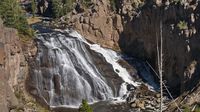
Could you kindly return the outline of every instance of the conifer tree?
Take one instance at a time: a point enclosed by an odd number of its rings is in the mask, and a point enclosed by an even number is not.
[[[89,105],[86,100],[82,100],[82,104],[79,109],[79,112],[93,112],[91,107]]]
[[[29,26],[25,16],[20,6],[18,1],[16,0],[0,0],[0,16],[3,20],[5,25],[9,27],[16,28],[19,32],[20,33],[22,34],[31,36],[31,34]]]
[[[52,0],[52,7],[53,13],[53,17],[58,18],[65,15],[71,11],[73,7],[73,2],[74,4],[75,0]]]

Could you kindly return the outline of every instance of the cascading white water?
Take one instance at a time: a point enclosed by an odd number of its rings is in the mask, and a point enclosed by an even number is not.
[[[74,37],[77,37],[79,40],[84,42],[85,43],[90,46],[90,49],[94,50],[94,51],[103,55],[107,62],[111,64],[112,65],[115,72],[123,79],[125,83],[121,85],[120,97],[121,96],[122,96],[126,94],[127,94],[126,84],[130,84],[134,86],[138,86],[139,84],[138,82],[134,82],[126,69],[121,66],[117,61],[121,58],[116,52],[110,49],[106,49],[101,47],[100,45],[96,44],[91,44],[86,41],[80,34],[75,31],[71,31],[73,32],[70,32],[70,35]],[[69,30],[65,30],[68,32],[69,32]]]
[[[119,65],[117,62],[120,57],[117,53],[111,50],[103,48],[96,44],[91,44],[86,41],[81,35],[74,31],[67,31],[65,32],[71,36],[57,32],[38,34],[38,54],[36,58],[36,66],[37,66],[34,70],[35,79],[37,91],[46,103],[51,106],[74,106],[76,107],[80,105],[82,99],[86,99],[90,103],[96,102],[96,101],[112,99],[118,97],[120,97],[127,94],[127,89],[126,85],[130,84],[134,86],[138,86],[138,82],[133,82],[132,79],[126,69]],[[86,47],[87,45],[90,49],[97,53],[101,54],[107,62],[112,65],[113,71],[124,81],[121,85],[121,88],[117,96],[113,93],[115,92],[110,85],[104,76],[99,71],[94,63],[91,55]]]

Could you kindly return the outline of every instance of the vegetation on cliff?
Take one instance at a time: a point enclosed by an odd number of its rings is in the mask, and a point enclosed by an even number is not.
[[[86,100],[82,100],[82,104],[79,109],[79,112],[93,112],[92,109],[88,104]]]
[[[110,0],[111,9],[114,11],[116,11],[117,7],[116,9],[116,1],[114,0]]]
[[[187,29],[188,27],[187,22],[185,21],[179,21],[179,24],[178,22],[177,27],[181,30]]]
[[[54,18],[58,18],[65,15],[71,11],[73,7],[73,2],[74,4],[75,0],[52,0],[52,4],[53,16]]]
[[[33,17],[35,17],[36,9],[36,4],[35,0],[31,0],[31,9]]]
[[[91,0],[83,0],[82,2],[81,0],[81,5],[82,3],[84,7],[87,8],[91,5],[92,1],[91,3]]]
[[[16,28],[18,30],[19,34],[25,35],[31,37],[33,35],[33,31],[30,28],[27,21],[24,13],[20,6],[18,1],[16,0],[0,0],[0,16],[3,20],[5,25],[8,27]]]

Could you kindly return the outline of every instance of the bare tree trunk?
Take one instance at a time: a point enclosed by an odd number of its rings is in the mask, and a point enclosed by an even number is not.
[[[160,65],[159,63],[160,67],[159,66],[160,70],[159,68],[160,79],[160,95],[161,93],[160,98],[160,112],[164,111],[163,110],[163,84],[162,86],[163,80],[163,43],[162,28],[162,20],[160,20],[160,55],[159,53],[160,57],[159,55],[160,61]]]
[[[158,36],[157,31],[156,34],[156,39],[157,43],[156,41],[157,45],[157,58],[158,70],[160,77],[159,75],[160,79],[160,112],[164,111],[163,110],[163,84],[162,86],[163,80],[163,43],[162,28],[162,20],[160,20],[159,29],[160,32]]]

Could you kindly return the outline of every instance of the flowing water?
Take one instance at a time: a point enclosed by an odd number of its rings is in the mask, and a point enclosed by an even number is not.
[[[35,87],[39,95],[46,103],[52,107],[63,106],[72,107],[78,107],[80,104],[82,99],[86,99],[90,103],[107,100],[114,99],[121,99],[123,96],[128,94],[127,85],[129,84],[134,86],[138,86],[139,84],[138,82],[134,82],[132,78],[129,74],[127,70],[116,62],[121,58],[116,52],[109,49],[102,48],[102,47],[96,44],[91,44],[86,41],[82,36],[75,31],[64,30],[60,32],[55,31],[48,33],[41,33],[37,35],[38,53],[35,62],[35,67],[32,76],[35,83]],[[100,71],[94,61],[95,60],[91,53],[91,51],[99,55],[106,63],[112,67],[112,71],[116,74],[108,74],[113,77],[117,77],[123,81],[118,85],[114,84],[105,77],[105,74]],[[114,88],[119,88],[119,90],[113,89]]]
[[[128,89],[130,85],[135,87],[141,84],[132,80],[134,79],[129,75],[129,72],[118,63],[118,60],[122,59],[121,55],[114,51],[110,49],[102,48],[100,45],[88,43],[82,36],[75,31],[71,30],[54,30],[48,29],[48,31],[43,29],[46,32],[38,33],[37,38],[37,45],[38,49],[37,56],[34,61],[33,67],[32,65],[31,80],[32,90],[29,92],[31,93],[51,107],[63,107],[76,108],[81,104],[82,99],[86,99],[89,103],[93,103],[101,101],[110,101],[114,100],[121,101],[125,101],[125,99],[128,95],[130,91]],[[140,62],[134,61],[138,70],[140,75],[155,88],[158,88],[150,76],[148,68],[144,64]]]

